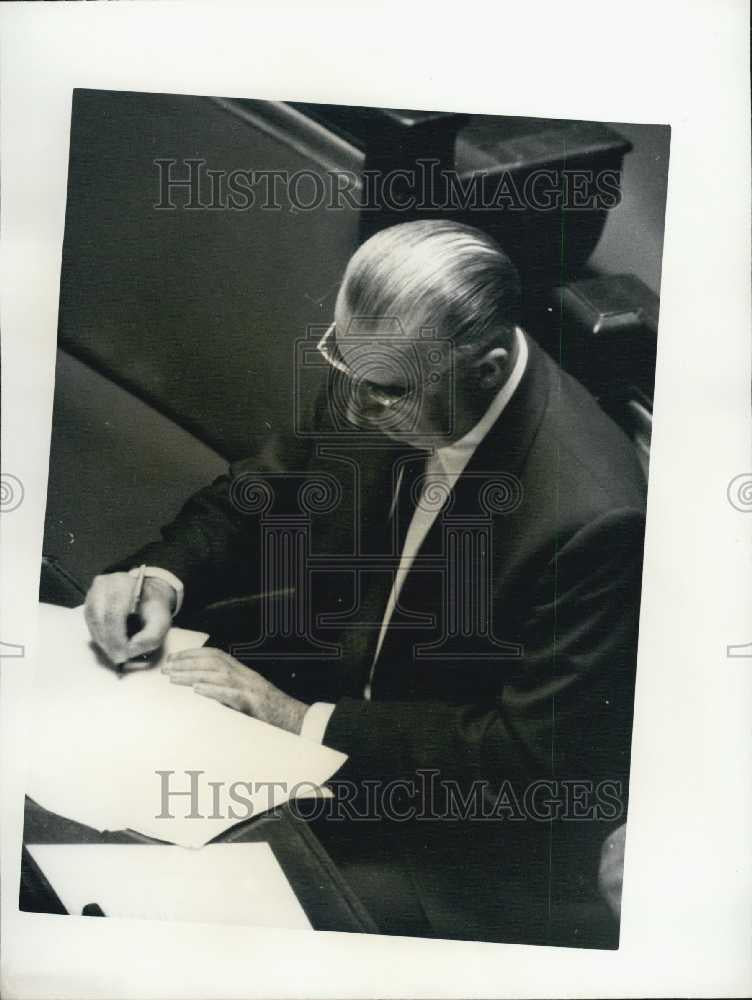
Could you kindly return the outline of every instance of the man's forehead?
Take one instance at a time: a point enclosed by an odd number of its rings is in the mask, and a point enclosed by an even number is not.
[[[407,324],[398,316],[383,316],[375,317],[352,315],[343,312],[335,315],[337,339],[342,340],[355,337],[363,339],[370,337],[396,340],[409,339],[410,331],[415,325]]]
[[[387,351],[400,355],[408,352],[414,355],[417,349],[420,354],[423,349],[436,342],[438,335],[435,328],[417,318],[412,318],[407,322],[396,316],[375,317],[353,316],[338,313],[335,318],[335,336],[338,348],[345,359],[348,353],[364,353],[370,346],[380,353]]]
[[[371,325],[366,324],[356,327],[352,325],[341,339],[336,327],[337,344],[339,352],[345,363],[356,375],[382,385],[408,386],[420,375],[425,350],[420,340],[410,336],[410,332],[394,326],[377,324]]]

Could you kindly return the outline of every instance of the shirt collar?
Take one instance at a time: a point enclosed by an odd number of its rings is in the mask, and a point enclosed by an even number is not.
[[[517,388],[526,369],[528,358],[528,346],[524,335],[520,328],[516,327],[518,355],[510,376],[491,402],[481,419],[459,440],[436,450],[434,454],[440,461],[446,472],[460,474],[478,446],[505,409]]]

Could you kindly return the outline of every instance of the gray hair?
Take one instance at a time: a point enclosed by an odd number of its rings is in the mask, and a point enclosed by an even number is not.
[[[516,269],[499,245],[487,234],[468,225],[442,220],[421,220],[396,225],[380,231],[360,246],[348,264],[336,304],[344,306],[351,317],[376,318],[399,317],[404,329],[406,320],[436,329],[438,335],[456,342],[465,337],[468,344],[483,343],[492,335],[502,343],[511,344],[519,318],[520,284]]]

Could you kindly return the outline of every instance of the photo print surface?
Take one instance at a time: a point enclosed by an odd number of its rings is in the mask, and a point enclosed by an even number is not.
[[[40,611],[38,702],[46,723],[32,752],[25,815],[20,908],[45,912],[206,921],[450,939],[617,948],[624,857],[669,140],[669,127],[78,89],[74,94]]]

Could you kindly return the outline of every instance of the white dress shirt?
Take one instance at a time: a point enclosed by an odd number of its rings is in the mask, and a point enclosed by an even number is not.
[[[372,679],[379,654],[402,587],[416,556],[442,505],[425,499],[427,490],[431,490],[434,497],[440,492],[448,496],[480,443],[506,407],[520,383],[527,364],[528,349],[524,334],[517,327],[518,356],[510,376],[494,398],[480,421],[458,441],[433,451],[428,457],[423,487],[406,535],[402,553],[385,610],[368,680],[363,691],[363,698],[370,700]],[[319,743],[323,742],[325,731],[335,707],[332,703],[317,702],[308,707],[302,722],[301,736]],[[155,567],[147,567],[145,575],[159,577],[170,583],[177,591],[176,614],[182,602],[183,584],[173,574]],[[395,494],[399,493],[400,481],[398,481]]]

